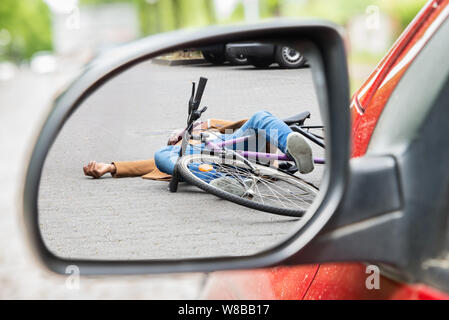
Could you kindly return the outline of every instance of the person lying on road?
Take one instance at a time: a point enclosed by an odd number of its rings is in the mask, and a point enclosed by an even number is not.
[[[284,153],[289,155],[294,161],[297,167],[301,173],[306,174],[312,172],[314,168],[311,148],[305,139],[301,134],[294,132],[281,120],[266,111],[259,111],[252,116],[249,120],[244,120],[233,122],[211,119],[196,125],[194,130],[201,131],[207,130],[218,131],[217,137],[217,141],[233,139],[255,133],[259,136],[263,135],[264,141],[268,141],[273,144]],[[176,131],[170,137],[166,146],[156,151],[154,159],[135,161],[105,163],[92,161],[83,167],[84,175],[99,178],[107,173],[111,173],[113,177],[118,177],[141,176],[146,179],[159,180],[170,180],[172,174],[177,160],[179,156],[180,147],[180,142],[182,138],[183,131]],[[202,145],[193,147],[189,145],[185,154],[200,153]],[[221,177],[208,182],[220,188],[224,180]],[[230,134],[225,132],[238,129]]]

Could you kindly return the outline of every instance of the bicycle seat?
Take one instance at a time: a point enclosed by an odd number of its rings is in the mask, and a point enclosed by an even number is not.
[[[305,120],[311,116],[310,112],[306,111],[284,119],[283,120],[287,125],[291,125],[295,124],[299,125],[303,125]]]

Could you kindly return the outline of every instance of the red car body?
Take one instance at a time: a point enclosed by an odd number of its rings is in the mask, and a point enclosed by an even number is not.
[[[380,280],[380,289],[367,289],[365,283],[368,276],[366,272],[366,265],[361,263],[315,265],[292,267],[278,267],[269,269],[212,273],[209,278],[202,296],[207,299],[449,299],[449,294],[444,293],[423,284],[402,284],[383,275]],[[431,0],[422,9],[371,74],[367,80],[353,96],[350,107],[352,118],[352,157],[364,156],[378,120],[389,98],[409,66],[435,32],[448,17],[449,7],[449,0]]]

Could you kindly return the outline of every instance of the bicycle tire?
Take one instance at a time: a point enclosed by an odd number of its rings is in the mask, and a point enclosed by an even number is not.
[[[187,182],[205,191],[228,201],[250,208],[278,215],[301,218],[307,210],[307,208],[301,209],[276,206],[262,203],[232,194],[223,190],[210,185],[210,184],[197,176],[189,168],[189,164],[193,161],[208,163],[213,162],[231,161],[235,167],[237,164],[241,167],[246,166],[243,162],[235,159],[224,159],[220,156],[199,154],[195,154],[191,155],[186,155],[180,158],[176,164],[178,172],[183,178]],[[279,168],[253,163],[251,164],[258,169],[263,169],[266,174],[267,169],[277,173],[279,178],[281,177],[290,179],[310,192],[315,197],[318,192],[317,188],[311,184],[296,176],[278,169]],[[308,205],[309,207],[313,200]]]

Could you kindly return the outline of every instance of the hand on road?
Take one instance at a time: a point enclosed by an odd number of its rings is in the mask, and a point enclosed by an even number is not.
[[[88,165],[83,166],[83,171],[86,176],[90,176],[94,178],[99,178],[105,174],[109,172],[113,175],[116,171],[116,168],[114,164],[106,163],[98,163],[94,161],[92,161],[88,163]]]

